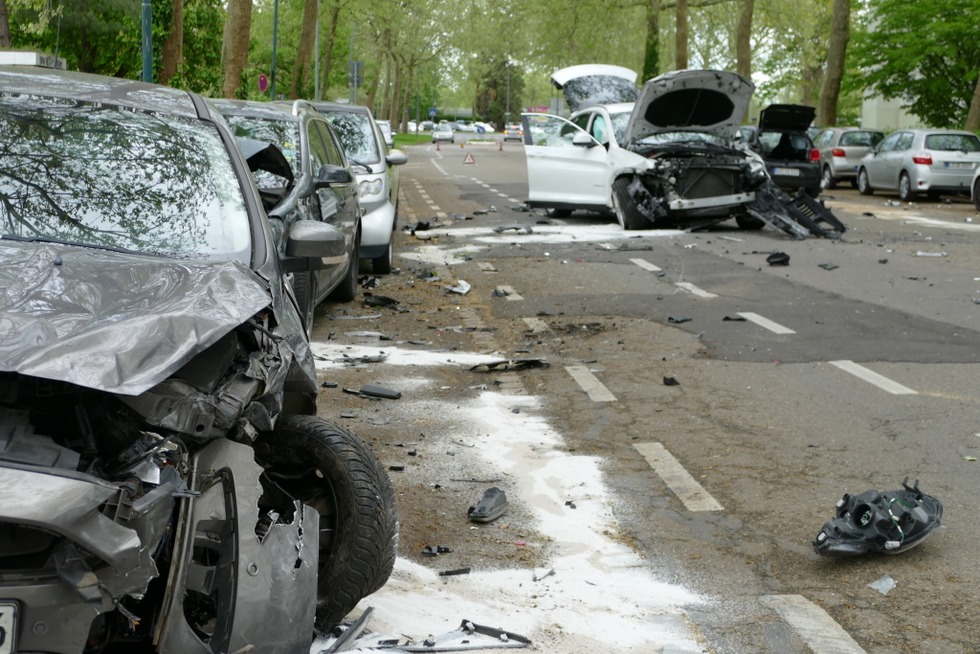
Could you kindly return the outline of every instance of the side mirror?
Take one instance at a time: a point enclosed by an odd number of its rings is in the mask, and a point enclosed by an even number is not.
[[[283,261],[284,272],[295,272],[320,269],[343,262],[346,255],[345,238],[343,232],[332,225],[314,220],[298,220],[290,227],[285,246],[286,257]]]
[[[575,133],[572,139],[572,145],[589,148],[594,147],[599,144],[591,136],[584,132],[580,131]]]
[[[316,187],[319,188],[352,183],[353,178],[349,170],[341,166],[327,164],[322,167],[319,172],[316,183]]]
[[[391,149],[386,157],[386,160],[388,164],[393,166],[405,164],[408,160],[407,155],[403,151],[396,149]]]

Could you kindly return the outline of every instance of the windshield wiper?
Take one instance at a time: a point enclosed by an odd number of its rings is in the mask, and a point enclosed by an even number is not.
[[[20,242],[43,243],[49,243],[83,248],[107,250],[120,253],[141,255],[158,256],[163,257],[164,255],[150,253],[104,244],[86,243],[39,236],[24,236],[13,234],[1,234],[0,239],[5,240],[11,240]]]
[[[365,169],[369,173],[373,173],[372,168],[368,165],[354,159],[348,158],[348,161],[353,164],[361,167]]]

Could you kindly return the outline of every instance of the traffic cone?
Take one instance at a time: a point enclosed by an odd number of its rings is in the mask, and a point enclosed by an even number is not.
[[[463,143],[465,142],[461,142],[460,144],[460,148],[463,149],[465,144]]]
[[[498,142],[498,151],[503,151],[503,142],[502,140]]]
[[[436,141],[436,151],[440,151],[440,142],[438,141]]]

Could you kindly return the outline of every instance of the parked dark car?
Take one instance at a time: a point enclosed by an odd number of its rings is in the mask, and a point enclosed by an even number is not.
[[[754,126],[744,126],[738,129],[741,139],[748,147],[762,156],[771,177],[778,186],[788,192],[797,192],[801,187],[812,197],[818,197],[821,187],[821,176],[819,155],[807,130],[815,117],[815,109],[806,105],[772,104],[760,112],[758,124]]]
[[[307,652],[316,626],[326,628],[340,621],[358,600],[383,585],[394,565],[397,525],[392,485],[371,449],[353,434],[316,416],[317,373],[297,307],[282,270],[319,268],[345,251],[340,230],[320,220],[298,219],[287,232],[282,256],[243,154],[222,116],[201,96],[140,82],[24,66],[0,65],[0,393],[0,606],[5,651],[50,653],[139,652],[214,654],[221,652]]]
[[[251,157],[254,178],[266,205],[281,254],[291,226],[298,220],[316,220],[334,226],[343,237],[344,251],[319,270],[292,272],[291,280],[308,335],[312,332],[315,307],[328,296],[339,302],[351,301],[356,297],[362,220],[355,179],[342,147],[328,122],[310,105],[302,101],[289,104],[221,99],[212,101],[229,123],[236,137],[261,145],[271,143],[282,152],[289,164],[289,169],[275,172],[262,167]],[[251,153],[252,143],[243,145]]]
[[[864,155],[884,139],[885,134],[881,131],[851,127],[832,127],[824,130],[813,140],[818,151],[821,169],[821,184],[824,189],[834,189],[840,181],[848,181],[853,187],[857,188],[857,167]]]
[[[399,175],[398,166],[407,163],[407,155],[399,149],[389,149],[378,125],[368,107],[337,103],[317,102],[313,105],[324,115],[335,131],[353,168],[358,183],[360,204],[364,212],[362,220],[361,256],[372,261],[372,273],[387,274],[392,271],[393,255],[391,247],[392,235],[397,226]]]

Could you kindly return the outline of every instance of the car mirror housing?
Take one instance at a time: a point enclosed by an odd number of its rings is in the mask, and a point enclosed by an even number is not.
[[[402,150],[394,149],[389,151],[388,155],[386,156],[386,160],[389,165],[401,165],[407,163],[408,159],[407,155]]]
[[[317,188],[329,187],[333,185],[350,184],[353,180],[351,173],[347,168],[330,164],[322,166],[319,172],[316,183]]]
[[[576,132],[572,139],[572,145],[590,148],[598,145],[597,141],[585,132]]]
[[[344,256],[346,252],[344,234],[333,225],[313,220],[299,220],[291,226],[286,242],[283,266],[285,272],[295,272],[320,269],[331,265]]]

